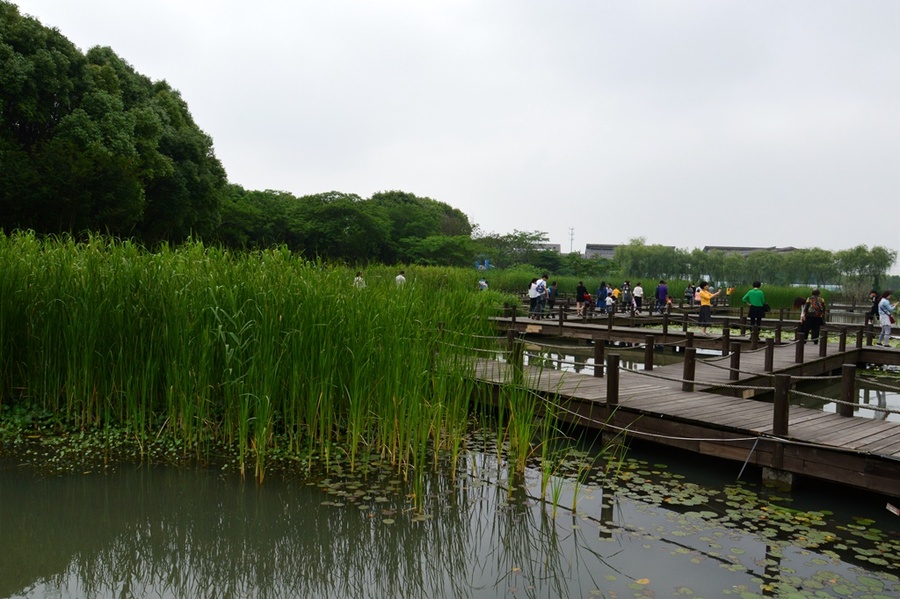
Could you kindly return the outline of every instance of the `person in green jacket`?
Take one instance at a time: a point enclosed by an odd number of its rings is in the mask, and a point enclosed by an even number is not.
[[[760,289],[761,285],[761,281],[753,281],[753,287],[742,297],[742,302],[749,305],[748,319],[751,326],[761,327],[762,316],[766,313],[764,307],[766,303],[763,291]]]

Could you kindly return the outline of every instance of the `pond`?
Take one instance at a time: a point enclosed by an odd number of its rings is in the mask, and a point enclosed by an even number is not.
[[[649,448],[631,447],[615,469],[603,468],[605,457],[581,444],[555,463],[544,502],[540,500],[541,464],[533,463],[524,476],[510,474],[490,435],[470,438],[455,480],[439,472],[428,477],[424,510],[412,510],[402,481],[376,461],[364,475],[350,475],[336,466],[329,475],[306,477],[287,470],[260,486],[215,469],[121,466],[106,471],[44,476],[11,461],[0,462],[0,504],[5,512],[0,528],[0,598],[87,597],[449,597],[472,598],[517,597],[896,597],[900,592],[900,519],[886,510],[883,497],[809,487],[788,495],[772,495],[754,482],[755,472],[738,473],[736,465],[667,451],[663,460]]]

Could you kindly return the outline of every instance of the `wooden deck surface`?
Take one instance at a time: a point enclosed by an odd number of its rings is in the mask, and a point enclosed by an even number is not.
[[[729,357],[697,361],[695,376],[697,383],[693,392],[682,391],[682,364],[655,367],[651,372],[620,369],[618,406],[607,405],[608,377],[525,365],[521,382],[562,406],[564,419],[597,429],[615,431],[625,429],[638,438],[789,472],[856,486],[895,496],[900,495],[900,424],[864,417],[847,417],[810,408],[790,406],[787,435],[774,436],[774,404],[743,397],[764,392],[760,387],[773,387],[772,376],[764,372],[764,349],[742,352],[738,381],[730,381]],[[826,358],[820,358],[818,345],[806,344],[803,363],[797,363],[793,344],[774,348],[774,373],[818,374],[832,370],[845,362],[861,362],[890,354],[889,360],[900,361],[900,351],[873,348],[853,349],[840,354],[837,342],[829,343]],[[474,377],[487,383],[504,384],[512,380],[511,364],[490,360],[478,360]],[[608,346],[607,355],[617,350]]]

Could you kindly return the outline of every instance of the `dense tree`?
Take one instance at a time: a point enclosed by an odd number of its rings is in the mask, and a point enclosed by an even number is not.
[[[31,228],[40,233],[79,232],[87,229],[139,237],[147,241],[180,241],[190,235],[209,235],[219,226],[219,204],[226,174],[212,152],[212,140],[195,125],[182,98],[164,82],[154,83],[139,74],[109,48],[94,47],[85,55],[58,32],[20,14],[16,6],[0,0],[0,162],[0,226],[7,228]]]

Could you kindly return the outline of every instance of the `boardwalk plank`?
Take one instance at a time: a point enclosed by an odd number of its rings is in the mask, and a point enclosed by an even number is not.
[[[683,367],[679,364],[661,365],[646,374],[628,370],[621,371],[619,379],[619,406],[611,413],[605,410],[608,379],[593,377],[590,367],[583,373],[532,368],[541,375],[524,378],[534,388],[548,395],[558,395],[565,405],[571,405],[570,418],[582,419],[591,414],[612,414],[618,426],[629,426],[636,437],[643,431],[660,435],[656,442],[739,460],[745,460],[753,447],[753,462],[764,466],[773,458],[775,443],[763,438],[756,448],[752,439],[772,431],[774,417],[772,404],[733,396],[768,390],[773,384],[772,374],[761,372],[765,359],[764,350],[742,352],[739,381],[730,381],[730,358],[715,357],[697,360],[696,379],[719,391],[722,395],[702,391],[707,386],[697,382],[694,392],[682,392]],[[857,416],[845,417],[811,408],[791,405],[788,420],[788,437],[800,445],[784,445],[782,468],[882,492],[900,492],[900,424]],[[828,344],[826,358],[819,358],[818,346],[807,345],[802,364],[794,362],[795,346],[791,343],[776,348],[773,362],[777,371],[793,376],[810,376],[834,370],[846,361],[876,361],[885,354],[874,348],[855,349],[855,340],[848,338],[849,357],[836,356],[837,341]],[[473,377],[496,384],[513,379],[510,365],[485,360],[473,362]],[[566,336],[599,339],[610,337],[605,321],[582,324],[572,330],[568,321],[563,328]],[[610,336],[626,339],[639,346],[649,332],[645,329],[617,325]],[[657,332],[655,343],[685,339],[678,326],[673,326],[665,338]],[[721,348],[719,339],[695,338],[697,345],[717,351]],[[559,323],[540,323],[546,332],[560,333]],[[607,354],[631,351],[624,346],[606,347]],[[730,435],[740,440],[733,445],[726,440]],[[597,418],[593,426],[607,426]],[[733,388],[760,387],[742,391]],[[656,413],[660,418],[646,418]],[[871,408],[864,403],[859,409]]]

